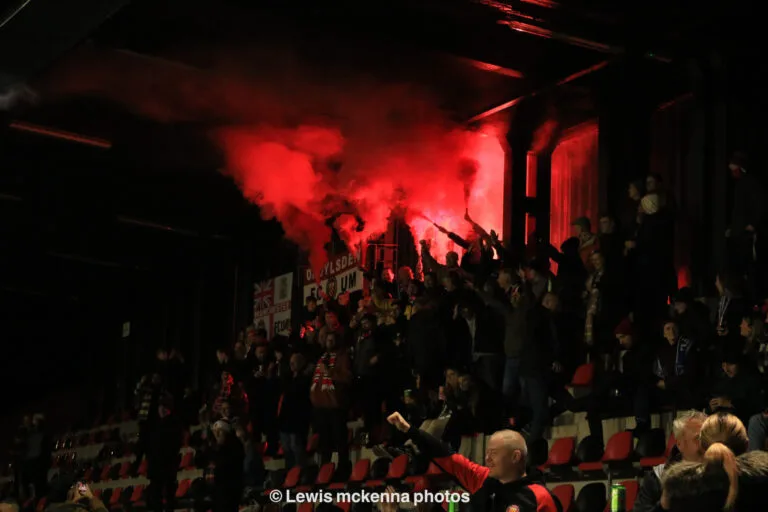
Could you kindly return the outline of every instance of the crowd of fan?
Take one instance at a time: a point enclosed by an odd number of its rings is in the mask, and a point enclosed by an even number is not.
[[[349,467],[349,445],[354,442],[392,453],[409,450],[396,430],[387,427],[383,414],[401,410],[411,425],[435,429],[456,449],[463,435],[509,428],[520,430],[530,442],[541,439],[553,418],[565,410],[586,411],[592,436],[601,439],[603,417],[634,415],[638,433],[650,428],[651,413],[662,408],[730,412],[748,425],[750,448],[763,450],[768,436],[768,418],[763,400],[768,362],[768,336],[760,245],[757,240],[763,224],[761,187],[747,171],[743,154],[732,158],[733,183],[728,266],[714,279],[718,298],[698,298],[690,288],[678,289],[674,263],[675,203],[657,175],[629,185],[627,215],[600,214],[597,233],[586,216],[573,221],[573,236],[556,248],[537,240],[532,259],[513,254],[467,214],[468,236],[437,229],[465,250],[462,257],[450,251],[441,263],[432,256],[430,241],[421,241],[422,280],[410,268],[380,269],[370,279],[370,293],[308,298],[292,335],[269,339],[264,329],[251,327],[231,346],[219,350],[210,386],[202,398],[184,386],[184,360],[178,352],[158,351],[157,368],[139,381],[136,391],[140,430],[136,464],[146,453],[155,501],[173,497],[182,428],[198,422],[203,425],[191,442],[203,467],[208,460],[215,462],[216,500],[223,509],[236,509],[243,489],[264,482],[263,457],[276,455],[281,446],[287,467],[304,464],[309,430],[318,435],[320,463],[326,463],[337,452],[339,473]],[[595,365],[590,394],[575,399],[566,389],[578,367],[588,362]],[[361,416],[364,421],[359,439],[350,439],[346,422]]]
[[[390,451],[404,449],[396,432],[385,429],[384,412],[403,411],[411,425],[439,422],[443,439],[457,448],[462,435],[511,427],[522,431],[530,442],[541,438],[553,417],[566,410],[587,411],[591,434],[601,440],[603,417],[634,415],[638,433],[650,428],[651,412],[663,408],[731,412],[749,426],[752,447],[763,448],[768,432],[763,395],[768,354],[757,235],[762,224],[761,197],[741,155],[734,156],[734,199],[729,232],[729,267],[714,279],[718,298],[698,299],[690,288],[677,289],[674,261],[675,204],[657,175],[629,185],[627,216],[600,214],[597,234],[585,216],[573,222],[573,235],[558,248],[538,243],[534,258],[526,260],[508,252],[492,230],[489,234],[466,214],[469,235],[463,237],[436,227],[465,251],[462,258],[450,251],[442,264],[431,255],[429,241],[421,241],[423,279],[416,279],[412,268],[380,269],[371,280],[370,294],[308,297],[297,328],[287,337],[268,338],[265,330],[250,327],[232,347],[218,351],[212,386],[199,415],[204,437],[210,425],[213,438],[244,440],[230,455],[247,459],[245,479],[258,478],[257,458],[276,455],[280,445],[288,467],[304,464],[309,430],[319,435],[320,462],[329,462],[336,451],[340,470],[348,463],[351,441]],[[591,393],[577,399],[565,390],[576,368],[589,360],[595,367]],[[364,425],[360,439],[349,439],[347,421],[362,416]],[[182,364],[161,351],[165,373]],[[197,403],[183,406],[182,416],[192,423]],[[185,401],[188,395],[178,387],[170,392]],[[550,271],[549,260],[557,263],[557,275]]]

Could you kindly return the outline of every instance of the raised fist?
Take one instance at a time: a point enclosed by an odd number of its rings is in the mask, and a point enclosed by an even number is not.
[[[410,429],[410,425],[403,417],[399,412],[395,412],[387,418],[388,423],[389,423],[402,432],[406,432]]]

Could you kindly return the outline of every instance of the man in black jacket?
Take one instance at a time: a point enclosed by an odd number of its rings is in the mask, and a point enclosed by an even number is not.
[[[311,379],[305,372],[306,362],[305,357],[298,353],[292,355],[290,359],[291,375],[283,377],[282,381],[283,399],[278,411],[278,422],[281,442],[285,454],[286,468],[291,468],[297,465],[303,465],[305,461],[306,449],[306,443],[311,417],[311,403],[309,397]]]
[[[421,378],[422,386],[428,389],[437,389],[441,383],[443,370],[445,366],[446,340],[444,331],[439,314],[433,307],[429,300],[420,296],[414,303],[412,316],[409,324],[406,338],[410,365]]]
[[[438,439],[423,431],[411,427],[397,411],[388,417],[388,422],[409,436],[416,444],[421,452],[430,457],[439,467],[452,476],[471,494],[470,507],[473,512],[562,512],[562,507],[558,500],[542,485],[531,480],[526,474],[527,448],[525,441],[518,433],[508,430],[499,431],[492,436],[487,448],[485,458],[487,466],[480,466],[460,455],[451,452]]]
[[[704,413],[696,411],[688,411],[678,415],[673,424],[673,431],[676,441],[677,453],[671,456],[666,463],[655,466],[643,479],[633,508],[634,512],[656,512],[661,510],[660,503],[662,492],[661,478],[665,469],[671,464],[680,460],[692,462],[701,462],[702,453],[698,436],[706,416]]]
[[[458,348],[456,360],[450,362],[459,366],[467,361],[472,361],[472,372],[475,378],[484,382],[492,389],[500,392],[504,361],[503,354],[503,333],[496,331],[486,308],[482,302],[476,301],[464,300],[457,305],[452,331],[454,330]]]

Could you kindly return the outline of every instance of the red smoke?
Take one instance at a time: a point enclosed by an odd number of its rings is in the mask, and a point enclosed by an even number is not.
[[[118,102],[143,115],[165,122],[192,121],[213,125],[213,141],[223,149],[226,168],[248,199],[260,205],[264,217],[279,219],[288,237],[310,253],[311,264],[317,270],[326,261],[323,246],[332,238],[325,219],[341,213],[334,224],[346,242],[352,246],[386,230],[391,212],[403,212],[416,240],[433,238],[433,254],[440,260],[454,245],[420,214],[463,236],[470,227],[462,218],[467,207],[474,220],[487,229],[502,229],[504,151],[491,125],[475,132],[452,122],[435,106],[440,100],[435,94],[413,85],[377,83],[344,70],[332,70],[322,65],[313,72],[311,64],[285,65],[293,60],[274,56],[258,60],[237,60],[229,50],[213,73],[128,54],[84,48],[59,66],[50,76],[44,91],[48,97],[96,94]],[[364,229],[360,232],[358,219],[364,220]],[[259,69],[246,77],[245,70]]]
[[[323,222],[334,213],[342,213],[335,225],[347,243],[353,245],[386,231],[391,211],[403,210],[416,240],[433,238],[433,254],[439,258],[454,248],[448,238],[438,232],[425,217],[463,236],[468,228],[463,218],[466,203],[474,220],[488,229],[500,231],[503,206],[503,149],[493,134],[456,129],[448,131],[421,129],[421,137],[379,147],[351,132],[345,140],[338,130],[329,127],[303,126],[295,130],[275,130],[264,127],[230,128],[219,130],[217,136],[227,156],[227,164],[247,198],[261,205],[266,215],[275,217],[281,222],[288,237],[310,252],[312,266],[317,269],[325,262],[322,246],[330,240],[330,230]],[[332,156],[341,162],[341,169],[336,172],[323,169],[323,159]],[[365,221],[364,230],[358,231],[357,215]]]

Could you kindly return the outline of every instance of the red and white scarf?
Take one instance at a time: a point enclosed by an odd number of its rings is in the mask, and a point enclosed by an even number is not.
[[[322,391],[331,391],[336,390],[332,379],[330,378],[329,373],[335,366],[336,360],[336,353],[327,353],[326,351],[320,359],[315,369],[311,388],[313,391],[320,382]],[[321,369],[321,364],[325,361],[327,361],[326,366],[326,370],[324,373]]]

